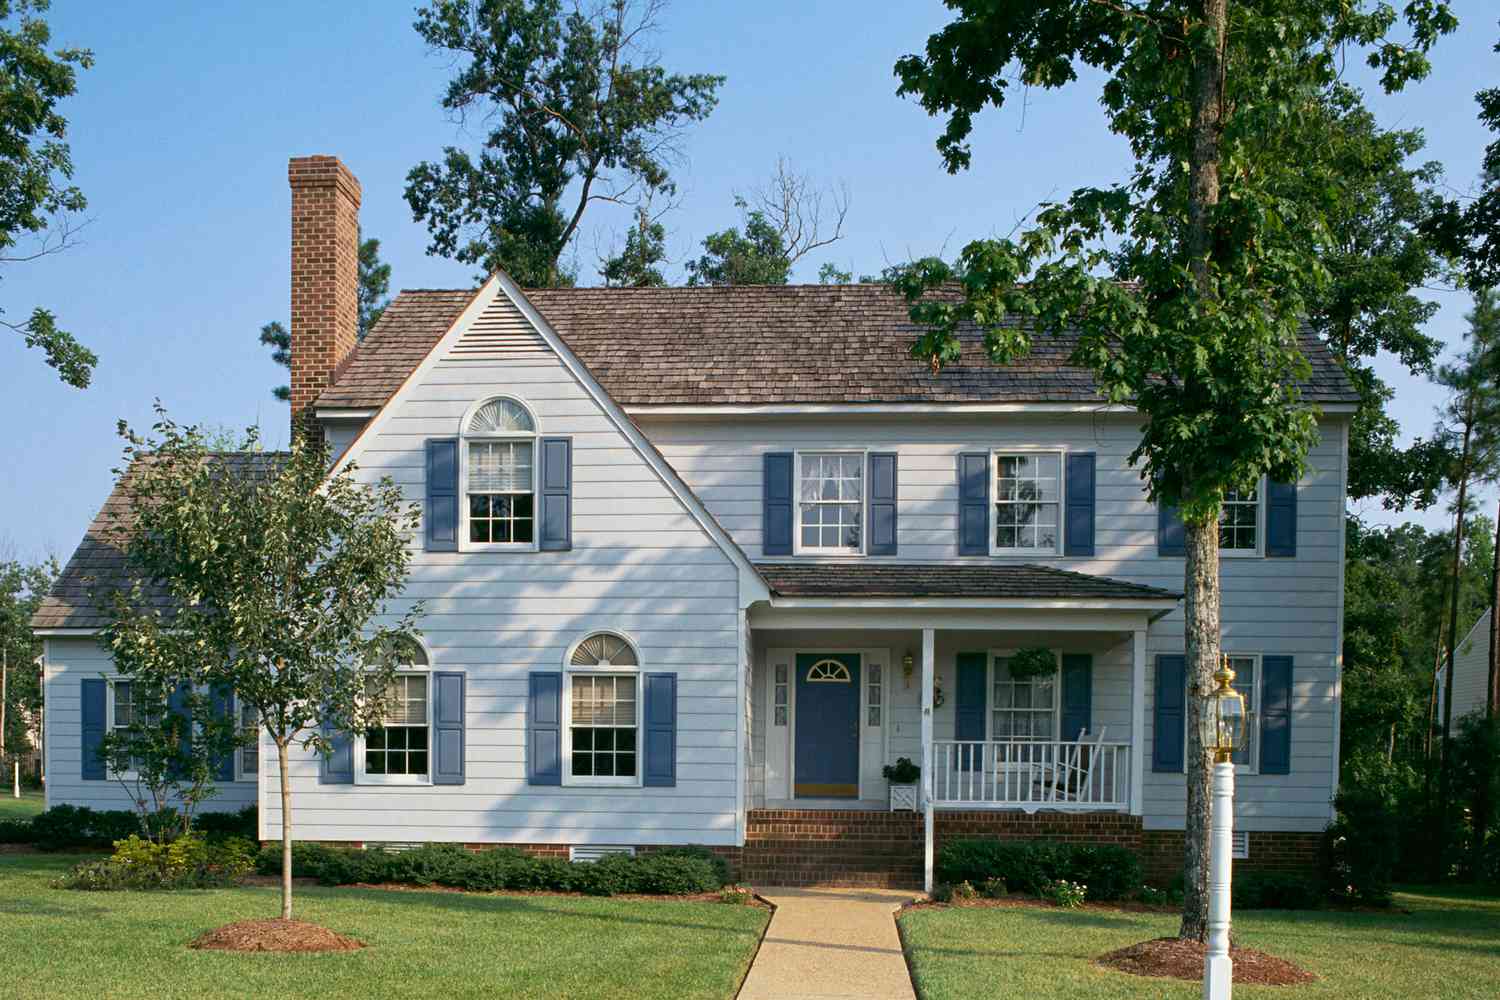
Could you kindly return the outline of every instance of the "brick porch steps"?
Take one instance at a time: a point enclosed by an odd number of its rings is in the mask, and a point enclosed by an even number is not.
[[[922,819],[917,814],[851,810],[751,810],[747,817],[747,837],[742,859],[742,877],[753,885],[871,887],[912,889],[922,884]]]

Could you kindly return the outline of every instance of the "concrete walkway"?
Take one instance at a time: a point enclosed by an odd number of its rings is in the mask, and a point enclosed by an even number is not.
[[[894,911],[918,895],[915,891],[826,888],[757,889],[757,893],[778,907],[739,996],[739,1000],[823,1000],[827,998],[861,997],[871,1000],[916,1000],[894,921]]]

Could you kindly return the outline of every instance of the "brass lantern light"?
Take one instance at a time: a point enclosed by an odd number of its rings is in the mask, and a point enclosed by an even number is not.
[[[1204,748],[1213,751],[1217,762],[1230,761],[1235,753],[1245,748],[1249,729],[1245,696],[1233,688],[1235,674],[1229,663],[1228,655],[1223,655],[1220,669],[1214,675],[1216,687],[1208,694],[1201,717],[1201,741]]]

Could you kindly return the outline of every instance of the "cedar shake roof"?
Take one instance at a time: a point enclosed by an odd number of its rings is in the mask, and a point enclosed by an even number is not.
[[[1004,598],[1150,600],[1179,600],[1182,595],[1165,589],[1031,564],[918,564],[805,562],[801,563],[756,563],[756,567],[776,597]]]
[[[978,329],[963,331],[964,357],[935,375],[908,352],[920,329],[908,319],[905,301],[885,284],[716,287],[532,289],[524,293],[616,402],[623,406],[882,403],[1102,402],[1091,373],[1066,363],[1075,341],[1068,337],[1037,337],[1029,357],[1002,368],[987,361]],[[370,408],[382,406],[454,322],[473,296],[472,290],[401,292],[316,403],[322,408]],[[1356,391],[1319,338],[1305,328],[1301,345],[1313,371],[1303,388],[1305,399],[1320,404],[1358,402]]]
[[[135,460],[116,484],[77,548],[31,618],[32,627],[38,629],[71,628],[102,628],[110,623],[101,598],[112,591],[129,590],[134,580],[127,566],[124,546],[134,522],[126,489],[130,476],[148,456]],[[285,453],[225,453],[220,456],[240,474],[263,476],[285,457]],[[146,606],[168,610],[173,603],[159,587],[148,584],[143,590]]]

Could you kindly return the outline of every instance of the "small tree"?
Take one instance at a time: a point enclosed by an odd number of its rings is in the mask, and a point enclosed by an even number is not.
[[[135,642],[127,630],[134,618],[127,613],[115,619],[121,628],[106,628],[102,641],[115,652],[115,667],[126,680],[116,681],[116,726],[103,738],[102,753],[110,772],[127,793],[139,817],[144,838],[166,843],[190,832],[197,806],[219,793],[215,781],[219,762],[230,757],[241,740],[234,719],[202,692],[174,676],[170,663],[161,663],[154,654],[159,647]]]
[[[293,827],[288,758],[295,745],[327,755],[332,747],[328,732],[361,733],[380,722],[399,647],[416,640],[420,603],[398,614],[387,609],[404,584],[409,562],[408,538],[418,523],[418,511],[388,478],[371,487],[355,481],[352,467],[328,477],[326,450],[297,439],[289,453],[255,452],[255,431],[248,431],[243,453],[208,452],[197,428],[175,425],[159,407],[153,440],[142,439],[121,425],[128,465],[120,474],[129,522],[119,523],[117,535],[137,582],[133,598],[118,605],[112,649],[117,657],[173,666],[179,677],[199,687],[232,691],[237,702],[252,711],[261,730],[275,746],[280,780],[282,855],[282,919],[292,917],[291,850]]]

